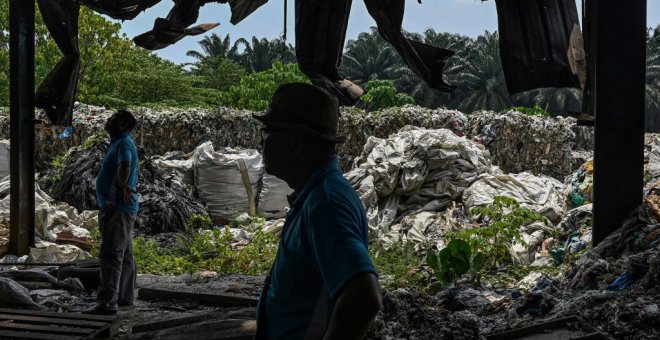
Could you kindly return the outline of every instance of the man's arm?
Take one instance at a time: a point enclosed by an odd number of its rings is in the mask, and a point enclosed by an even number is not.
[[[376,275],[371,272],[365,272],[352,277],[341,291],[336,303],[324,340],[341,339],[363,339],[368,331],[369,326],[382,306],[382,297],[378,281]]]
[[[118,170],[117,183],[118,187],[122,188],[122,195],[124,200],[126,204],[133,204],[133,199],[132,190],[127,184],[130,174],[131,168],[131,164],[129,160],[121,162]]]

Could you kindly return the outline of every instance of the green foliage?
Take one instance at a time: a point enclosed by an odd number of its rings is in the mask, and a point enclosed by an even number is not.
[[[193,65],[192,74],[198,77],[199,81],[193,84],[196,87],[201,87],[214,89],[222,91],[228,90],[230,86],[238,83],[243,76],[245,76],[246,72],[244,68],[238,64],[224,57],[205,57]]]
[[[393,81],[389,80],[373,80],[364,84],[364,88],[368,92],[360,98],[367,106],[367,111],[376,111],[391,107],[399,107],[408,104],[416,104],[413,98],[407,94],[398,92],[394,85]]]
[[[98,257],[100,249],[101,241],[101,232],[99,227],[95,228],[90,231],[90,235],[92,246],[90,250],[90,252],[91,256],[95,258]]]
[[[108,138],[106,133],[100,132],[87,138],[81,145],[72,147],[64,153],[54,156],[50,163],[52,172],[50,174],[48,183],[58,183],[61,179],[64,173],[64,168],[73,153],[79,150],[85,150],[97,145]],[[48,184],[42,183],[46,187],[50,186]]]
[[[308,78],[301,72],[296,64],[283,64],[278,61],[274,63],[272,68],[262,72],[249,74],[240,79],[239,85],[230,86],[229,90],[222,94],[223,104],[227,106],[239,109],[246,109],[256,111],[261,111],[266,110],[274,92],[279,85],[296,82],[304,82],[309,83]]]
[[[284,64],[297,62],[296,61],[293,45],[286,45],[282,39],[277,39],[269,40],[265,38],[260,39],[253,35],[250,41],[244,38],[238,39],[233,48],[236,52],[241,46],[244,51],[237,56],[237,61],[251,73],[256,72],[262,72],[272,68],[275,62],[285,63]]]
[[[153,105],[162,104],[179,107],[202,106],[218,106],[220,102],[220,92],[212,88],[198,89],[193,86],[205,80],[184,71],[182,66],[167,61],[146,50],[136,47],[127,36],[120,34],[121,24],[111,22],[82,5],[79,18],[80,78],[76,100],[87,103],[115,108],[121,108],[131,105]],[[60,59],[62,55],[54,41],[49,34],[39,11],[37,10],[35,24],[35,86],[39,85]],[[9,77],[8,1],[0,1],[0,106],[8,106]],[[226,77],[231,80],[236,78]]]
[[[534,116],[550,117],[551,115],[537,104],[536,104],[532,107],[526,107],[522,106],[514,107],[506,111],[515,111],[523,113],[527,115]]]
[[[482,224],[474,228],[448,233],[447,238],[451,240],[459,239],[467,241],[473,251],[478,251],[484,253],[486,266],[496,266],[510,261],[510,257],[509,250],[513,242],[525,244],[519,229],[522,226],[535,221],[541,221],[548,224],[547,219],[535,211],[521,206],[515,199],[503,196],[496,196],[493,203],[487,207],[481,207],[473,208],[471,213],[478,216]]]
[[[136,262],[138,269],[141,273],[147,273],[167,275],[174,275],[184,273],[191,273],[202,270],[210,270],[225,274],[233,274],[264,275],[268,272],[277,252],[278,240],[274,235],[257,230],[249,244],[242,246],[233,246],[234,238],[228,227],[224,227],[220,229],[200,229],[212,226],[212,221],[208,216],[194,215],[187,221],[185,231],[176,235],[174,244],[167,247],[161,247],[153,240],[141,236],[134,239],[133,243]]]
[[[373,263],[378,271],[379,279],[383,288],[387,290],[395,290],[399,288],[413,289],[421,287],[424,279],[423,273],[420,269],[423,262],[423,257],[416,252],[412,243],[398,243],[389,249],[385,249],[382,244],[370,244],[369,250]]]
[[[108,135],[106,133],[102,132],[98,132],[98,133],[92,135],[85,140],[80,146],[81,150],[85,150],[95,146],[104,141],[108,139]]]
[[[466,273],[471,272],[474,274],[478,273],[484,265],[486,260],[484,254],[480,252],[473,253],[471,247],[466,241],[459,239],[453,239],[447,246],[438,252],[434,250],[429,250],[426,257],[426,262],[433,271],[435,277],[439,284],[445,284],[453,282],[456,286],[456,280]],[[436,283],[431,285],[433,290],[440,286]]]
[[[210,216],[206,215],[194,214],[186,221],[184,228],[188,231],[209,229],[213,227],[213,222]]]

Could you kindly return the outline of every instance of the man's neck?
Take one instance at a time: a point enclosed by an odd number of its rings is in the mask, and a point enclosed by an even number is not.
[[[329,157],[324,159],[320,159],[312,163],[301,162],[301,164],[305,164],[308,166],[298,168],[299,170],[295,171],[289,180],[286,180],[287,184],[297,193],[298,193],[304,188],[307,183],[316,172],[319,168],[329,161],[333,157]]]

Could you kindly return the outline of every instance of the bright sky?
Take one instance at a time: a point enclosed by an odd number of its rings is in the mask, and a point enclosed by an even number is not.
[[[422,5],[415,0],[406,0],[406,10],[402,27],[409,32],[422,32],[429,27],[439,32],[448,32],[475,37],[487,30],[491,32],[497,30],[497,16],[494,0],[483,2],[479,0],[422,0]],[[237,25],[229,24],[230,14],[229,6],[225,4],[208,4],[201,8],[198,23],[218,22],[222,24],[206,34],[216,33],[222,37],[229,33],[232,43],[239,38],[264,37],[270,39],[280,36],[283,30],[283,16],[284,0],[271,0]],[[122,31],[131,38],[152,28],[154,19],[158,17],[165,17],[173,5],[172,1],[164,0],[131,21],[127,21],[122,24]],[[375,23],[366,10],[363,1],[354,0],[348,26],[347,39],[352,39],[362,32],[368,31]],[[178,63],[191,62],[195,60],[185,55],[188,50],[200,50],[198,43],[204,36],[187,37],[170,47],[157,51],[160,56]],[[647,26],[654,27],[660,24],[660,0],[649,0],[647,11]],[[294,0],[288,0],[288,42],[294,44]]]

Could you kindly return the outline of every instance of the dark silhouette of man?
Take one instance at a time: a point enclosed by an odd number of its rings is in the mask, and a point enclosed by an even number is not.
[[[107,119],[105,128],[111,139],[109,147],[96,180],[97,202],[100,208],[99,215],[99,223],[102,241],[99,256],[101,267],[101,274],[96,305],[83,313],[98,314],[115,314],[119,306],[132,307],[134,302],[134,287],[136,276],[136,269],[133,255],[132,240],[132,233],[138,210],[138,198],[136,188],[138,181],[138,154],[130,132],[136,126],[136,120],[130,112],[120,110]]]
[[[290,207],[281,237],[278,253],[260,300],[257,315],[257,339],[362,339],[382,304],[382,298],[374,267],[368,253],[368,226],[363,206],[356,193],[339,168],[335,148],[344,139],[337,136],[338,102],[336,97],[313,85],[295,83],[280,86],[273,95],[271,105],[264,116],[253,116],[263,123],[262,133],[263,153],[266,172],[285,181],[295,192],[288,197]]]

